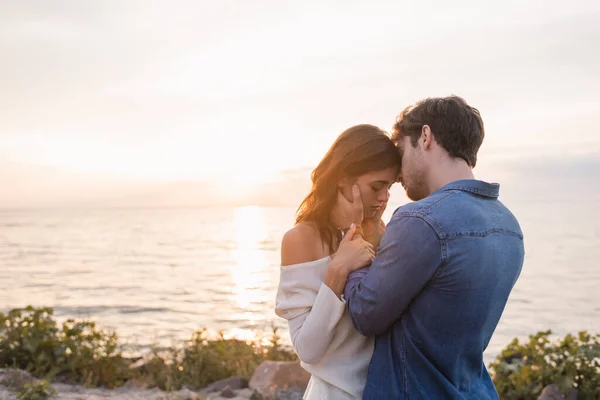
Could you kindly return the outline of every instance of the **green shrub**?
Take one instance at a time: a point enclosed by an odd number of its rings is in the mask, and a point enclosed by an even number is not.
[[[95,322],[87,321],[78,322],[69,320],[64,323],[59,335],[58,357],[57,362],[60,372],[68,373],[74,381],[81,382],[88,386],[99,386],[103,385],[109,387],[122,386],[130,376],[129,360],[124,359],[121,353],[116,333],[96,329]]]
[[[226,339],[221,335],[213,340],[204,329],[195,332],[190,340],[166,349],[154,348],[142,368],[130,368],[134,361],[123,357],[117,334],[98,329],[94,322],[69,320],[59,326],[54,319],[52,308],[35,308],[30,306],[22,309],[13,309],[6,314],[0,313],[0,367],[12,367],[25,370],[38,377],[55,378],[72,383],[79,383],[88,386],[105,386],[109,388],[120,386],[130,379],[140,380],[151,386],[156,386],[165,390],[178,390],[184,385],[196,388],[201,388],[217,380],[235,375],[250,378],[257,366],[264,360],[294,361],[297,357],[292,350],[283,346],[275,328],[269,342],[245,342],[233,339]]]
[[[30,306],[23,309],[13,309],[7,314],[0,313],[0,365],[13,367],[25,370],[36,376],[54,377],[59,376],[90,386],[101,386],[114,387],[123,384],[128,377],[128,363],[124,360],[118,347],[118,339],[116,334],[97,329],[94,322],[68,320],[59,328],[53,317],[53,310],[49,308],[34,308]]]
[[[22,400],[43,400],[56,395],[55,389],[50,385],[48,381],[44,380],[37,380],[33,382],[25,385],[22,391],[17,394],[17,399]]]
[[[56,364],[55,349],[59,346],[58,339],[58,329],[52,315],[52,309],[28,307],[24,309],[13,309],[6,315],[0,312],[0,366],[11,366],[28,371],[37,376],[47,374]]]
[[[563,338],[555,341],[550,340],[551,331],[544,331],[530,336],[528,342],[524,344],[519,343],[518,339],[514,339],[490,365],[490,371],[496,388],[501,398],[512,399],[533,400],[537,399],[544,387],[551,384],[556,384],[565,393],[570,389],[577,389],[579,400],[594,399],[600,399],[600,335],[593,336],[586,332],[579,332],[577,336],[567,335]]]
[[[162,353],[155,349],[153,356],[145,365],[147,381],[155,384],[163,390],[178,390],[184,385],[193,388],[202,388],[215,381],[233,376],[240,376],[250,379],[256,368],[265,360],[284,361],[290,361],[298,359],[293,351],[282,346],[276,328],[268,346],[264,346],[258,343],[246,342],[234,339],[225,339],[222,334],[218,338],[209,340],[207,330],[200,330],[194,333],[192,337],[180,350],[173,347]]]

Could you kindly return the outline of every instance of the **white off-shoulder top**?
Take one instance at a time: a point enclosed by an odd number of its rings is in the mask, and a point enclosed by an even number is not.
[[[301,361],[301,366],[312,375],[304,399],[331,400],[361,399],[373,350],[374,340],[363,336],[355,330],[344,301],[339,299],[331,289],[323,283],[331,258],[327,257],[314,261],[280,267],[280,281],[277,293],[275,311],[277,315],[287,320],[293,346]]]

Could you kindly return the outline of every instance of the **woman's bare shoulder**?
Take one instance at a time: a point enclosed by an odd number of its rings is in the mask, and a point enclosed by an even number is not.
[[[314,223],[308,222],[304,222],[295,226],[284,234],[281,246],[281,266],[291,265],[313,261],[322,257],[322,245],[318,229]]]

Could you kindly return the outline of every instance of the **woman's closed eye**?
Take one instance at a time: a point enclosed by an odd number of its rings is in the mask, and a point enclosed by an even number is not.
[[[388,191],[390,190],[393,184],[389,184],[377,183],[371,185],[371,189],[375,192],[378,192],[384,189],[385,189]]]
[[[376,183],[378,184],[373,184],[371,185],[371,189],[375,192],[377,192],[381,190],[385,187],[385,185],[381,183]]]

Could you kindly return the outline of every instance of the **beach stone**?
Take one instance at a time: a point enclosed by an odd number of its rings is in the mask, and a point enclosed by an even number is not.
[[[255,393],[255,391],[249,388],[245,388],[237,392],[237,398],[240,400],[248,400],[256,398]]]
[[[14,392],[12,392],[5,388],[0,386],[0,400],[12,400],[16,399],[16,396]]]
[[[553,384],[552,385],[546,386],[543,390],[540,397],[539,396],[538,400],[565,400],[565,398],[561,391],[559,389],[557,385]]]
[[[31,374],[25,371],[19,369],[13,368],[8,368],[10,369],[5,369],[0,372],[0,383],[10,389],[16,391],[21,391],[24,387],[25,384],[31,383],[36,380]]]
[[[120,389],[125,391],[130,389],[137,390],[144,390],[149,388],[150,387],[149,383],[142,380],[137,379],[133,378],[135,379],[130,379],[120,388],[115,389],[115,390],[119,390]]]
[[[287,390],[277,389],[275,393],[275,400],[302,400],[305,390],[296,388],[292,388]]]
[[[140,372],[147,372],[147,363],[148,361],[143,358],[138,358],[136,359],[131,361],[131,362],[128,366],[129,369],[134,370]]]
[[[177,392],[177,398],[181,400],[199,400],[203,398],[198,395],[198,394],[194,392],[189,389],[185,388],[186,389],[182,389]]]
[[[578,398],[578,390],[573,388],[569,389],[566,395],[566,400],[577,400]]]
[[[58,393],[84,393],[87,389],[82,386],[78,385],[74,385],[62,383],[54,383],[53,381],[52,385]]]
[[[299,389],[303,391],[306,389],[311,375],[302,368],[299,361],[288,362],[280,361],[265,361],[257,368],[249,383],[249,387],[255,391],[265,399],[274,399],[278,388],[283,391],[291,389]]]
[[[221,396],[222,397],[230,399],[236,397],[236,393],[233,390],[233,389],[228,386],[226,386],[221,392],[220,394]]]
[[[223,396],[223,392],[215,392],[208,395],[207,399],[212,400],[253,400],[258,399],[255,394],[254,390],[247,388],[237,391],[232,391],[234,397],[230,397]],[[224,393],[228,396],[232,393]]]
[[[203,392],[209,393],[213,392],[220,391],[228,387],[234,390],[238,390],[248,388],[248,380],[245,378],[237,376],[232,377],[213,382],[204,389]]]

